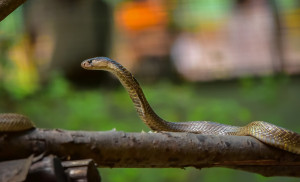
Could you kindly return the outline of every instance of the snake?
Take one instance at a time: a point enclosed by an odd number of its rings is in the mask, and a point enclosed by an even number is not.
[[[300,154],[300,134],[264,121],[254,121],[245,126],[234,126],[208,121],[197,121],[175,122],[166,121],[156,114],[148,102],[141,87],[135,77],[123,66],[119,63],[107,57],[95,57],[83,61],[81,65],[84,69],[91,70],[104,70],[110,72],[116,76],[127,91],[141,120],[152,130],[158,132],[164,131],[169,132],[185,132],[208,135],[224,135],[247,136],[251,136],[266,144],[295,154]],[[0,132],[15,132],[24,131],[35,128],[34,123],[27,117],[23,115],[14,113],[5,113],[0,115]]]
[[[33,122],[26,116],[21,114],[13,113],[3,113],[1,114],[0,115],[0,132],[15,132],[24,131],[35,128],[35,126]]]
[[[254,121],[245,126],[234,126],[208,121],[197,121],[175,122],[166,121],[156,114],[148,102],[141,87],[135,77],[123,66],[119,63],[107,57],[96,57],[85,60],[81,63],[81,67],[88,70],[102,70],[110,72],[117,77],[128,93],[141,120],[152,130],[158,132],[164,131],[169,132],[185,132],[208,135],[226,135],[247,136],[251,136],[266,144],[295,154],[300,154],[300,134],[264,121]]]

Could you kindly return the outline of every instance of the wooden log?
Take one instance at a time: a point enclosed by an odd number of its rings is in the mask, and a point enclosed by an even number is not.
[[[296,176],[300,177],[300,155],[290,153],[267,145],[250,136],[218,136],[187,133],[175,133],[171,132],[155,133],[129,133],[112,131],[102,132],[69,131],[63,130],[56,130],[36,129],[30,131],[19,133],[6,133],[0,134],[0,160],[9,160],[31,155],[32,154],[49,153],[72,160],[77,160],[91,158],[96,162],[98,167],[118,167],[128,168],[132,167],[147,168],[151,167],[158,168],[174,167],[178,168],[191,167],[199,168],[220,166],[245,170],[258,173],[267,176]],[[10,147],[10,151],[5,149]]]
[[[30,167],[28,175],[26,181],[29,182],[36,181],[51,182],[56,181],[67,182],[68,180],[67,176],[65,175],[63,167],[62,167],[60,159],[55,156],[51,155],[45,157],[43,157],[39,160],[35,161]]]
[[[80,181],[97,182],[101,182],[101,178],[94,162],[92,159],[88,159],[84,160],[66,161],[62,162],[63,167],[65,168],[65,172],[68,176],[70,180],[75,182]]]

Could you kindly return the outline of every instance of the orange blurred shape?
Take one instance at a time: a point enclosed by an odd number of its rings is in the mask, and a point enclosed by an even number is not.
[[[144,1],[142,2],[130,2],[122,3],[120,8],[117,12],[117,24],[122,27],[130,31],[136,31],[143,30],[143,29],[166,23],[166,13],[164,9],[160,4],[153,2]]]

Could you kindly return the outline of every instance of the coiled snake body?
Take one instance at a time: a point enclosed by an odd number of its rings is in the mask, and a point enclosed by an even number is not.
[[[33,122],[27,117],[23,115],[19,114],[11,113],[3,113],[5,114],[0,114],[0,132],[13,132],[27,130],[35,127]]]
[[[139,116],[143,121],[146,124],[154,131],[188,132],[213,135],[236,135],[243,136],[250,135],[267,144],[293,153],[300,154],[300,135],[294,132],[263,121],[255,121],[243,127],[233,126],[213,122],[205,121],[175,122],[166,121],[158,116],[153,110],[147,101],[142,90],[137,81],[129,71],[117,62],[105,57],[96,57],[83,61],[81,65],[84,68],[90,70],[105,70],[111,72],[117,77],[128,92],[130,97],[132,100]]]

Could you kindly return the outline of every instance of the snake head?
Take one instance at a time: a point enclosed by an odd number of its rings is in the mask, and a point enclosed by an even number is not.
[[[112,61],[112,60],[106,57],[94,57],[96,58],[92,58],[85,60],[81,63],[81,67],[85,69],[92,70],[102,70],[108,67]]]

